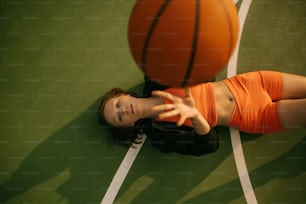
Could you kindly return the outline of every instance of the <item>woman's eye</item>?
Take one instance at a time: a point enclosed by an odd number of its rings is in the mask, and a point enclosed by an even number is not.
[[[120,107],[119,100],[116,104],[116,107],[119,108]]]

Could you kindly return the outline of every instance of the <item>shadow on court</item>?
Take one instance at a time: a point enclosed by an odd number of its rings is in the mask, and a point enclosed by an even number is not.
[[[262,187],[271,181],[276,179],[280,179],[280,180],[303,175],[306,171],[306,134],[302,140],[298,143],[291,149],[287,152],[279,157],[259,167],[254,170],[249,172],[251,179],[252,184],[254,189]],[[227,203],[240,197],[242,192],[236,187],[240,185],[239,177],[223,185],[216,188],[210,189],[201,194],[190,201],[192,203],[200,203],[204,201],[211,200],[217,203]],[[271,193],[272,200],[279,202],[290,201],[293,203],[299,203],[303,200],[306,201],[306,191],[301,184],[295,184],[289,183],[285,186],[277,186],[280,188],[286,189],[288,192],[281,195],[277,195],[273,194],[273,189],[269,189],[268,187],[264,187],[267,194]],[[268,200],[261,200],[268,197],[257,196],[258,203],[269,202]],[[219,198],[218,195],[223,195]]]
[[[245,201],[239,178],[236,172],[234,160],[232,157],[232,149],[230,139],[227,128],[219,127],[221,147],[216,153],[199,157],[182,156],[175,154],[164,154],[156,152],[153,148],[147,145],[142,151],[136,160],[137,165],[132,168],[129,176],[123,186],[118,196],[116,203],[147,203],[148,199],[152,203],[157,203],[161,202],[170,203],[228,203],[239,200],[238,203]],[[262,187],[267,188],[266,184],[276,179],[285,179],[299,176],[305,173],[306,169],[305,161],[306,149],[306,136],[301,141],[277,158],[249,172],[254,189]],[[274,191],[271,187],[272,201],[278,200],[279,201],[285,200],[290,201],[290,197],[294,195],[296,203],[305,200],[306,193],[302,183],[291,187],[288,183],[286,187],[290,193],[284,193],[279,199],[272,195]],[[264,135],[256,135],[242,134],[243,142],[251,142]],[[264,197],[257,195],[259,201],[270,198],[266,196]]]
[[[97,99],[89,108],[65,126],[51,135],[34,149],[24,160],[15,172],[13,172],[8,180],[0,185],[0,203],[9,202],[13,199],[31,190],[38,194],[55,191],[62,197],[55,201],[74,204],[99,203],[107,189],[127,149],[115,145],[111,139],[109,131],[99,124],[99,114],[97,110],[100,99]],[[126,203],[130,201],[134,203],[162,202],[169,203],[175,203],[191,191],[204,180],[213,174],[220,174],[222,178],[228,179],[227,174],[231,174],[232,179],[215,188],[208,187],[186,201],[192,203],[214,203],[219,202],[226,203],[243,196],[243,194],[239,180],[236,174],[236,169],[233,159],[227,160],[233,154],[227,128],[219,127],[221,147],[216,153],[200,157],[183,156],[176,154],[162,154],[155,149],[147,142],[138,157],[120,191],[117,198],[120,203]],[[253,184],[256,188],[264,185],[272,179],[298,176],[306,171],[305,157],[297,157],[302,151],[305,155],[306,141],[305,136],[302,141],[284,155],[250,172]],[[40,185],[56,177],[61,174],[63,178],[57,187]],[[24,202],[38,202],[30,197],[24,196]],[[130,89],[138,93],[143,83]],[[226,159],[230,164],[216,171]],[[250,136],[248,140],[254,140],[259,136]]]
[[[158,203],[162,202],[169,203],[176,203],[193,190],[198,185],[212,174],[221,174],[222,177],[226,177],[227,172],[223,168],[219,168],[228,157],[231,157],[232,151],[228,129],[224,127],[219,127],[220,143],[220,147],[217,152],[199,157],[188,156],[184,156],[173,153],[169,154],[162,154],[157,151],[147,143],[144,147],[141,153],[136,160],[137,165],[133,166],[130,172],[130,174],[119,193],[117,203],[148,203],[148,199],[152,203]],[[193,203],[215,203],[217,198],[223,199],[217,194],[206,197],[199,195],[202,198],[197,202],[190,202]],[[229,174],[236,174],[235,163],[234,165],[233,160],[229,159],[231,162],[228,168]],[[238,180],[234,185],[237,190],[237,195],[244,196]],[[191,200],[186,199],[187,203]],[[216,182],[220,182],[219,178]],[[255,139],[257,135],[252,138]]]
[[[126,148],[120,148],[112,142],[109,131],[99,124],[99,117],[98,106],[100,102],[100,97],[85,111],[65,126],[51,135],[44,141],[37,146],[23,161],[16,171],[12,173],[8,180],[0,185],[0,203],[7,202],[16,197],[30,190],[34,190],[37,194],[56,191],[54,186],[47,186],[41,187],[39,185],[61,174],[63,175],[62,182],[56,190],[62,197],[58,202],[64,199],[70,203],[76,204],[79,203],[99,203],[123,157],[126,151]],[[24,196],[24,202],[33,202],[30,197]],[[132,90],[136,90],[143,85],[139,85],[132,88]],[[48,201],[41,201],[49,203]]]
[[[42,193],[47,195],[49,190],[51,196],[56,192],[60,198],[56,201],[57,203],[64,202],[76,204],[80,203],[99,203],[107,189],[127,149],[119,146],[113,143],[109,131],[99,124],[99,114],[97,110],[100,100],[98,98],[91,106],[77,117],[62,128],[56,131],[40,144],[29,154],[24,159],[20,166],[11,174],[9,179],[0,185],[0,203],[10,202],[22,195],[23,202],[46,202],[38,197],[32,197],[23,194],[29,192],[39,195]],[[147,142],[137,158],[121,190],[124,193],[131,183],[133,183],[143,176],[151,177],[156,181],[150,186],[143,186],[144,190],[141,194],[133,198],[133,203],[143,203],[149,200],[158,202],[162,201],[172,203],[180,198],[182,194],[188,192],[196,185],[213,171],[231,152],[231,146],[224,143],[230,143],[227,128],[221,128],[221,147],[218,151],[218,154],[213,154],[209,156],[199,157],[182,156],[177,154],[163,154],[154,148]],[[48,182],[58,176],[63,177],[57,185],[51,184],[47,186]],[[129,89],[138,93],[142,89],[143,83]],[[177,180],[177,176],[182,177]]]
[[[57,189],[58,193],[69,200],[69,203],[83,203],[89,201],[97,201],[101,196],[101,192],[107,184],[107,178],[109,179],[112,173],[116,168],[115,164],[119,162],[117,157],[110,154],[112,150],[111,146],[103,135],[107,135],[106,131],[99,127],[98,120],[98,114],[96,110],[98,102],[95,102],[89,109],[64,127],[53,134],[47,139],[36,147],[30,154],[26,156],[24,160],[17,170],[11,175],[10,179],[1,185],[0,190],[0,202],[7,201],[60,174],[68,170],[67,180]],[[109,160],[114,160],[113,165]],[[104,160],[108,161],[106,166]]]

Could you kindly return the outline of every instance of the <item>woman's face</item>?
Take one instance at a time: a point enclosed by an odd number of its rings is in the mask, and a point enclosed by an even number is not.
[[[117,127],[132,127],[137,120],[139,119],[138,116],[137,106],[135,104],[135,98],[130,95],[126,94],[121,94],[123,95],[116,96],[107,101],[104,107],[104,117],[107,122],[111,125]]]

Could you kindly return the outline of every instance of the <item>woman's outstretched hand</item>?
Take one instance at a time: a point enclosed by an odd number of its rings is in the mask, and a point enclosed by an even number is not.
[[[159,114],[159,118],[162,119],[175,116],[180,115],[180,119],[177,121],[177,125],[179,126],[183,125],[186,119],[188,118],[192,118],[196,117],[199,113],[195,106],[195,103],[189,88],[185,88],[185,97],[181,97],[175,96],[170,93],[162,91],[154,91],[153,90],[152,95],[159,96],[165,98],[166,98],[172,102],[172,103],[168,104],[164,104],[155,106],[152,110],[159,111],[164,111],[163,113]]]
[[[158,111],[163,111],[160,115],[159,113],[159,118],[162,119],[175,116],[180,115],[180,119],[177,121],[177,125],[180,126],[184,124],[185,120],[189,118],[192,122],[197,133],[200,134],[206,134],[210,129],[209,125],[207,122],[200,113],[197,108],[196,108],[194,99],[191,93],[190,88],[186,88],[185,91],[185,97],[179,97],[167,92],[161,91],[154,91],[153,90],[152,95],[159,96],[165,98],[166,98],[172,102],[173,103],[167,104],[158,105],[154,107],[153,106],[153,110]]]

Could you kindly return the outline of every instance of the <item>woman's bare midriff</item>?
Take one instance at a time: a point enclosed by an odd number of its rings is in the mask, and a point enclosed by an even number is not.
[[[213,86],[215,97],[216,104],[217,118],[217,125],[226,126],[228,126],[231,120],[232,116],[236,103],[235,97],[234,96],[230,90],[226,85],[226,84],[220,81],[221,82],[216,82],[212,84]]]

